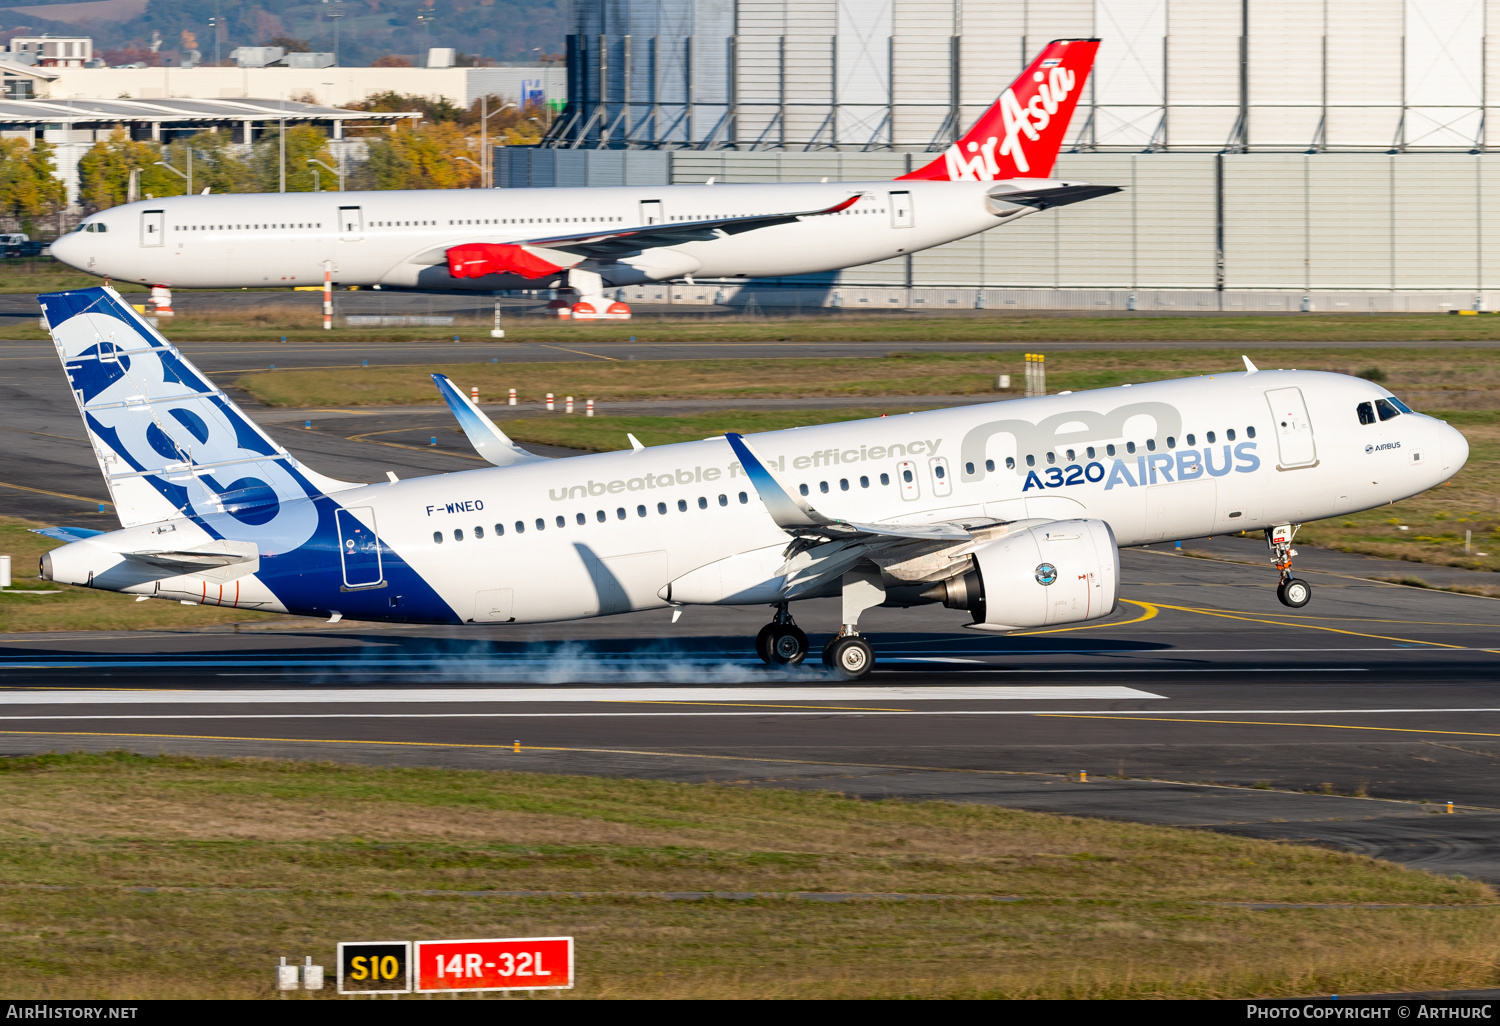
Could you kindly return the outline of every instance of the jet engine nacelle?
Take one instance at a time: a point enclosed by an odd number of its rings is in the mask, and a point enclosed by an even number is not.
[[[1111,613],[1117,604],[1120,569],[1119,551],[1110,526],[1102,520],[1079,519],[1056,521],[1029,528],[987,542],[972,553],[973,568],[965,574],[943,582],[924,593],[924,597],[939,599],[948,607],[966,609],[974,614],[973,629],[994,630],[1049,626],[1097,619]]]

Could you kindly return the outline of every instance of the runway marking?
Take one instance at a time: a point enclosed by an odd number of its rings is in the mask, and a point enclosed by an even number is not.
[[[1392,732],[1462,736],[1500,737],[1500,733],[1492,732],[1460,731],[1337,724],[1199,719],[1177,719],[1170,717],[1125,717],[1110,715],[1081,714],[1067,712],[1038,714],[1049,718],[1122,719],[1145,719],[1162,722],[1175,722],[1204,724],[1259,725],[1286,727],[1304,727],[1384,732]]]
[[[398,429],[370,432],[365,434],[346,436],[346,440],[354,441],[366,444],[372,444],[430,453],[434,452],[445,455],[468,459],[483,461],[483,457],[473,454],[450,452],[430,446],[417,446],[406,444],[375,440],[371,436],[383,434],[400,433],[414,429],[409,426]]]
[[[795,708],[805,712],[769,711],[765,712],[671,711],[664,710],[564,712],[451,712],[219,713],[53,714],[0,715],[0,722],[64,721],[211,720],[427,719],[616,718],[635,716],[670,717],[742,717],[765,716],[787,717],[880,715],[930,717],[1014,716],[1018,717],[1130,719],[1167,722],[1240,723],[1263,725],[1253,721],[1233,721],[1176,719],[1196,715],[1322,715],[1331,714],[1353,715],[1445,713],[1500,713],[1500,708],[1355,709],[1185,710],[1161,716],[1158,710],[1112,710],[1107,714],[1092,714],[1066,710],[974,709],[920,710],[893,708],[850,709],[830,706],[770,707],[766,709]],[[1316,724],[1295,724],[1301,726],[1327,726]],[[1371,727],[1359,729],[1400,729]]]
[[[1161,608],[1224,618],[1281,626],[1296,627],[1375,639],[1451,649],[1482,651],[1489,653],[1495,652],[1489,649],[1469,649],[1465,646],[1439,642],[1379,635],[1312,624],[1278,621],[1250,616],[1199,608],[1177,606],[1161,603]]]
[[[1036,700],[1098,700],[1165,699],[1158,695],[1127,686],[992,686],[924,688],[919,686],[693,688],[689,687],[402,689],[223,690],[113,693],[108,699],[111,704],[351,703],[442,703],[572,703],[667,702],[808,701],[889,700],[893,701]],[[78,691],[70,692],[0,692],[0,705],[27,704],[99,704],[99,692]]]
[[[5,482],[0,482],[0,487],[8,488],[57,497],[81,501],[98,505],[113,506],[112,502],[65,493]]]
[[[537,343],[540,347],[573,353],[577,355],[584,355],[603,360],[613,362],[621,362],[619,358],[592,353],[560,346],[543,343]]]
[[[1018,632],[1009,636],[1021,636],[1049,634],[1106,627],[1120,627],[1153,619],[1159,614],[1159,607],[1155,604],[1142,601],[1126,599],[1119,600],[1138,606],[1145,610],[1145,614],[1134,619],[1121,622],[1114,622],[1034,631]]]
[[[755,703],[673,701],[621,700],[621,704],[692,706],[725,706],[776,709],[794,709],[865,712],[911,712],[912,710],[893,709],[886,707],[805,706]]]

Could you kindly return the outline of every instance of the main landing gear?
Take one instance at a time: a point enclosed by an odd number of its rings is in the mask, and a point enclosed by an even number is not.
[[[884,602],[886,595],[879,570],[855,570],[844,573],[842,580],[842,623],[840,631],[823,649],[822,661],[829,670],[846,680],[861,679],[870,673],[875,663],[873,648],[857,631],[858,618],[863,612]],[[756,636],[756,652],[767,665],[795,665],[801,663],[808,653],[807,635],[796,626],[788,610],[788,603],[777,604],[775,617]]]
[[[762,661],[770,665],[798,665],[805,659],[809,649],[809,643],[806,635],[795,623],[788,609],[788,604],[783,602],[775,606],[776,612],[771,622],[764,626],[757,635],[755,643],[756,651]]]
[[[1312,591],[1309,583],[1293,576],[1292,561],[1298,552],[1290,546],[1301,524],[1288,524],[1265,529],[1265,537],[1272,561],[1280,575],[1276,596],[1281,603],[1292,608],[1302,608],[1310,602]]]

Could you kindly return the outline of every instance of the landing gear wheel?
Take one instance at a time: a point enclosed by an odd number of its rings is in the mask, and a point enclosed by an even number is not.
[[[875,660],[872,648],[863,637],[856,635],[845,635],[834,638],[825,648],[823,655],[825,664],[835,673],[847,680],[858,680],[868,675],[873,668]]]
[[[809,649],[808,639],[804,632],[793,624],[773,623],[764,626],[757,635],[755,645],[757,654],[767,665],[799,665],[805,658]]]
[[[1292,608],[1302,608],[1310,602],[1311,596],[1311,588],[1307,581],[1296,578],[1288,578],[1277,587],[1277,597],[1282,604]]]

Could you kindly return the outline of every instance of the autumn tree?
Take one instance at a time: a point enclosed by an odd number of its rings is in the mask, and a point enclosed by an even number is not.
[[[330,182],[328,173],[319,168],[316,178],[307,159],[318,159],[331,168],[337,166],[327,144],[327,137],[315,126],[303,124],[286,126],[286,192],[311,192],[320,177],[323,190],[332,191],[337,188],[337,182]],[[247,191],[275,192],[279,190],[280,168],[279,128],[271,127],[254,146],[253,173],[258,187]]]
[[[55,214],[66,204],[66,191],[62,182],[56,178],[52,147],[42,140],[30,144],[24,139],[0,139],[0,216],[20,225],[22,231],[33,233],[37,220]]]
[[[478,154],[473,141],[460,125],[448,122],[405,125],[368,141],[368,159],[361,177],[367,179],[370,186],[377,189],[445,189],[474,187],[479,184]]]

